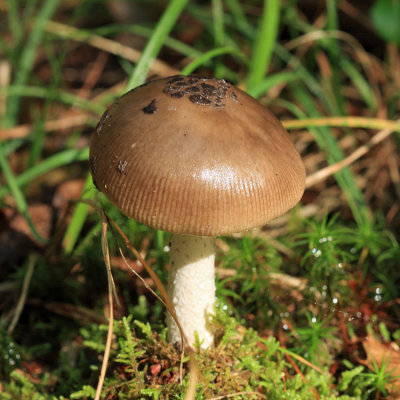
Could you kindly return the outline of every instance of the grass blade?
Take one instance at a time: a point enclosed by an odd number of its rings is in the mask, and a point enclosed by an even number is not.
[[[299,80],[298,73],[291,71],[282,71],[284,72],[277,73],[269,76],[261,80],[258,85],[247,91],[252,97],[258,98],[261,96],[273,87],[279,84],[292,82],[298,80]]]
[[[361,190],[358,187],[354,176],[349,168],[345,168],[335,175],[336,180],[346,196],[349,206],[352,211],[354,218],[359,226],[365,225],[370,219],[370,214]],[[316,128],[310,125],[309,128],[315,139],[319,147],[325,152],[328,162],[332,164],[342,160],[344,155],[330,129],[326,127]],[[299,104],[302,104],[307,114],[314,118],[320,117],[318,108],[308,93],[300,88],[294,88],[294,95]]]
[[[279,24],[280,6],[281,8],[280,0],[264,0],[264,5],[257,36],[250,60],[249,71],[247,82],[247,86],[250,91],[265,77],[269,64],[277,38]]]
[[[94,102],[75,95],[62,90],[57,91],[57,98],[56,100],[62,103],[94,112],[100,116],[104,111],[104,106],[98,102]],[[43,87],[29,86],[18,86],[14,85],[7,88],[0,88],[0,94],[5,93],[11,97],[13,96],[17,96],[34,97],[46,99],[54,99],[54,94],[50,92],[47,88]]]
[[[114,34],[124,32],[128,32],[137,35],[141,36],[148,39],[153,34],[153,30],[148,27],[140,25],[109,24],[105,26],[100,27],[92,31],[95,34],[103,37],[107,37]],[[164,46],[169,48],[179,53],[188,57],[197,57],[203,53],[194,47],[174,38],[170,37],[166,37],[164,41]]]
[[[0,166],[2,170],[7,183],[16,203],[16,207],[26,220],[32,232],[36,239],[40,243],[44,243],[47,241],[39,233],[33,223],[30,217],[26,200],[18,185],[17,185],[15,177],[5,156],[4,156],[2,144],[0,142]]]
[[[19,5],[17,0],[7,0],[7,10],[8,24],[13,37],[14,47],[18,46],[23,36],[23,28],[18,13],[18,7]]]
[[[223,5],[221,0],[212,0],[212,13],[214,44],[215,48],[219,48],[225,45],[225,40],[224,17]],[[223,78],[223,72],[224,70],[221,59],[219,56],[215,63],[214,74],[216,77]]]
[[[377,101],[372,88],[369,83],[365,78],[359,71],[355,65],[345,58],[341,58],[340,65],[343,70],[351,80],[354,85],[358,90],[363,99],[368,107],[374,112],[377,108]]]
[[[81,149],[72,149],[61,152],[49,157],[33,167],[28,169],[17,177],[15,177],[15,182],[18,187],[22,187],[38,177],[48,172],[65,165],[69,164],[73,162],[82,161],[88,160],[89,154],[89,148]],[[0,190],[0,200],[11,190],[7,187],[2,187]]]
[[[187,4],[189,0],[171,0],[169,3],[161,18],[156,26],[150,39],[147,43],[140,59],[129,78],[126,88],[128,90],[135,88],[145,81],[149,69],[152,62],[157,56],[166,38],[176,22],[179,16]]]
[[[22,87],[27,83],[30,73],[33,67],[38,47],[40,43],[46,23],[52,16],[60,0],[46,0],[39,12],[28,37],[16,69],[16,76],[13,86]],[[15,125],[17,118],[20,100],[20,96],[14,95],[9,97],[5,117],[3,121],[3,127],[9,127]]]
[[[76,41],[84,42],[96,48],[122,58],[121,62],[124,62],[125,59],[130,61],[131,63],[136,64],[140,60],[142,53],[134,48],[126,46],[119,42],[94,34],[90,31],[81,29],[77,29],[68,25],[53,21],[49,21],[46,27],[46,31],[53,33],[58,36],[66,38],[70,38]],[[151,69],[153,73],[163,76],[165,74],[176,74],[177,70],[171,67],[166,63],[157,59],[152,60],[150,71]]]
[[[182,71],[182,75],[188,75],[192,73],[199,67],[206,64],[210,60],[213,58],[223,54],[229,54],[236,55],[242,58],[243,54],[240,51],[231,47],[222,47],[218,48],[215,48],[206,52],[198,57],[186,66]]]
[[[79,237],[87,216],[89,208],[89,204],[86,202],[79,202],[76,207],[63,239],[62,246],[67,254],[68,253],[72,252]],[[95,193],[93,182],[90,174],[88,174],[82,193],[81,200],[88,200],[93,198]]]
[[[313,74],[309,71],[307,69],[296,56],[294,56],[289,52],[282,46],[278,44],[276,48],[277,55],[296,73],[301,81],[305,84],[309,91],[313,93],[329,111],[332,111],[333,107],[329,102],[321,86]]]
[[[332,75],[329,81],[330,91],[333,93],[332,102],[336,107],[335,113],[345,114],[345,102],[341,92],[341,88],[339,72],[340,71],[339,62],[341,58],[341,51],[336,38],[332,37],[327,42],[326,48],[329,55],[331,66]],[[327,23],[326,27],[328,31],[336,31],[339,29],[338,20],[337,0],[327,0]]]
[[[255,31],[253,26],[249,22],[244,12],[243,11],[242,6],[238,0],[226,0],[226,3],[231,12],[233,20],[234,26],[242,32],[247,36],[251,38],[254,36]]]

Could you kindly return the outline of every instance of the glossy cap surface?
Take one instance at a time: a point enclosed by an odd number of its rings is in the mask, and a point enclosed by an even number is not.
[[[116,101],[102,117],[92,137],[90,149],[90,169],[97,188],[126,215],[151,227],[171,232],[208,236],[214,236],[243,231],[262,225],[291,209],[300,199],[304,191],[305,173],[303,163],[288,134],[277,119],[263,106],[247,94],[222,80],[192,76],[186,77],[176,76],[152,81],[129,92]]]

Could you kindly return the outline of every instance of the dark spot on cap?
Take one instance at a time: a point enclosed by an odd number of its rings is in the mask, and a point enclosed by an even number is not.
[[[155,104],[156,99],[153,99],[147,106],[142,109],[142,111],[146,114],[153,114],[158,110]]]
[[[217,88],[217,92],[216,94],[219,99],[225,98],[226,97],[227,89],[226,87],[220,86],[218,87]]]
[[[126,160],[120,160],[117,166],[118,171],[121,173],[123,173],[128,163]]]
[[[176,92],[169,94],[172,96],[170,97],[176,98],[180,98],[184,97],[185,94],[184,91],[178,91],[180,92]]]
[[[232,86],[223,79],[218,79],[220,80],[217,80],[218,85],[221,87],[226,88],[224,89],[228,89]]]
[[[238,102],[238,99],[236,93],[232,91],[230,97],[236,102]]]
[[[216,80],[210,77],[194,75],[187,76],[175,76],[168,79],[166,85],[163,90],[164,93],[169,95],[172,98],[179,98],[188,97],[191,102],[198,105],[210,105],[215,108],[223,108],[226,106],[221,101],[227,97],[228,90],[231,86],[223,79]]]
[[[172,76],[167,82],[167,83],[172,84],[177,82],[182,81],[184,80],[184,76],[176,75],[178,76]]]
[[[190,96],[189,95],[190,102],[191,100],[194,104],[203,105],[207,105],[211,104],[211,101],[205,97],[199,94],[195,94]]]
[[[169,94],[175,90],[170,84],[169,86],[167,86],[163,89],[163,93]]]
[[[185,94],[197,93],[201,91],[200,90],[197,86],[192,86],[185,88],[184,91]]]
[[[213,107],[216,108],[225,108],[225,103],[223,103],[222,104],[221,99],[217,98],[213,103]]]
[[[203,83],[200,85],[203,90],[203,94],[208,97],[209,96],[214,96],[216,93],[216,89],[215,87],[211,85],[206,83]]]
[[[194,76],[190,76],[188,81],[190,84],[194,84],[198,82],[199,80],[199,78]]]
[[[187,83],[183,81],[179,81],[174,84],[178,87],[186,87],[187,85]]]

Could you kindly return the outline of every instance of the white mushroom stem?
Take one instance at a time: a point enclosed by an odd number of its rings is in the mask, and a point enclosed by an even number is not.
[[[182,235],[172,235],[170,253],[170,268],[168,278],[168,294],[175,308],[175,312],[190,345],[195,344],[195,334],[197,334],[203,348],[211,346],[213,342],[213,335],[210,329],[210,316],[213,312],[215,300],[215,237],[209,237]],[[168,340],[172,343],[181,343],[181,336],[178,327],[169,312],[167,316]]]

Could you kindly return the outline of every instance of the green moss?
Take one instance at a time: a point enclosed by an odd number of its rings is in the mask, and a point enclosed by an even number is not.
[[[331,374],[325,370],[320,372],[295,360],[298,371],[294,369],[287,356],[288,352],[272,337],[262,338],[253,329],[246,329],[238,324],[236,320],[218,310],[214,322],[216,333],[216,346],[208,350],[202,350],[198,347],[195,356],[200,373],[196,399],[202,399],[227,396],[237,399],[253,399],[266,398],[270,400],[295,399],[309,399],[312,394],[318,393],[320,399],[358,399],[339,392]],[[115,324],[115,334],[114,359],[103,390],[106,399],[183,399],[188,388],[190,372],[187,354],[183,355],[167,342],[164,335],[152,331],[150,326],[136,321],[132,323],[131,318],[124,318]],[[75,399],[92,399],[92,392],[86,387],[71,396]]]

